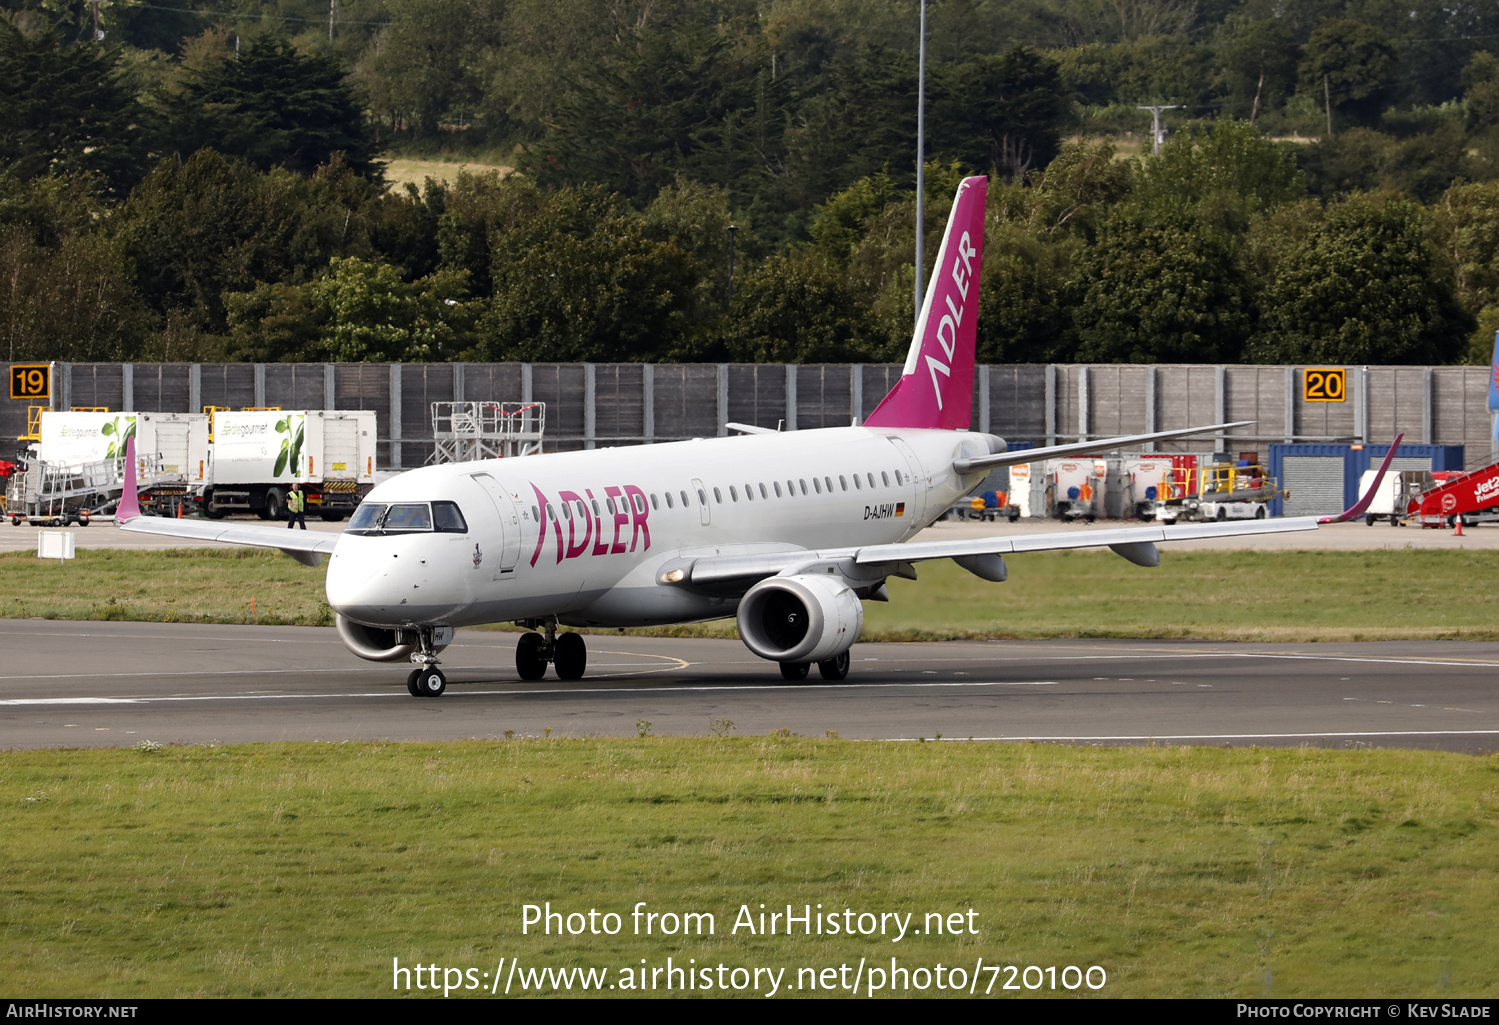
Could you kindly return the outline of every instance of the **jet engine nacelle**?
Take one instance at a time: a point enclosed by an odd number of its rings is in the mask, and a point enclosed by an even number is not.
[[[780,662],[819,662],[833,658],[848,650],[860,635],[863,622],[862,604],[851,588],[835,575],[801,574],[784,577],[771,577],[751,587],[739,604],[737,623],[741,639],[752,652],[763,658]]]
[[[340,615],[336,617],[336,626],[340,639],[352,653],[366,660],[390,662],[406,662],[418,644],[415,630],[371,627],[352,621]],[[449,628],[438,628],[435,649],[439,653],[451,642],[453,631]]]

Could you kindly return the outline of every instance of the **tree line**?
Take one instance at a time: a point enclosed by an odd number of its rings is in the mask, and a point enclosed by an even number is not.
[[[339,0],[330,37],[327,6],[292,1],[106,5],[99,41],[90,3],[7,0],[0,24],[0,317],[10,358],[326,360],[899,360],[909,339],[913,287],[915,103],[914,4],[853,0],[582,0],[575,6],[528,0]],[[956,182],[965,172],[992,174],[979,355],[983,360],[1447,362],[1483,358],[1499,318],[1498,230],[1499,61],[1483,49],[1487,9],[1411,3],[1396,12],[1328,0],[1278,12],[1253,1],[934,2],[928,92],[928,259]],[[484,153],[519,170],[390,190],[380,178],[381,150],[422,147]],[[1140,153],[1141,101],[1178,103],[1182,120],[1157,159]]]

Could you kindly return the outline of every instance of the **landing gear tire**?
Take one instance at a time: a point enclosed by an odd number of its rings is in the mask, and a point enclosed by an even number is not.
[[[822,661],[817,663],[819,673],[823,679],[832,681],[843,680],[848,676],[851,661],[849,652],[845,652],[831,659]]]
[[[414,697],[421,697],[422,693],[418,688],[418,678],[423,670],[414,668],[408,676],[407,683],[408,692]]]
[[[545,675],[547,661],[544,654],[545,642],[541,634],[533,632],[522,634],[517,644],[515,652],[516,669],[521,679],[529,681],[540,681]]]
[[[587,660],[586,643],[582,635],[574,633],[566,633],[557,635],[554,646],[553,663],[558,679],[565,681],[574,681],[582,679],[585,673]]]
[[[801,681],[806,679],[809,674],[811,663],[795,662],[778,662],[783,679],[790,681]]]
[[[446,688],[446,682],[445,675],[435,667],[429,666],[416,671],[411,678],[414,683],[414,689],[418,696],[427,697],[437,697],[442,695]]]

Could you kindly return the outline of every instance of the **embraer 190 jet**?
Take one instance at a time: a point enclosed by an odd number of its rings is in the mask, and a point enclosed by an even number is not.
[[[540,680],[550,663],[561,680],[582,679],[586,666],[585,639],[558,626],[628,628],[735,618],[744,644],[791,680],[805,679],[814,663],[823,679],[843,679],[863,624],[863,600],[887,600],[885,582],[891,576],[914,578],[914,563],[947,558],[987,581],[1006,580],[1005,553],[1104,546],[1141,567],[1158,565],[1158,542],[1315,529],[1313,517],[914,542],[910,540],[999,466],[1086,454],[1246,425],[1224,424],[1008,452],[1004,439],[970,430],[987,178],[969,177],[960,184],[900,380],[861,426],[785,432],[735,424],[733,437],[428,466],[401,474],[374,487],[340,535],[140,516],[132,471],[116,520],[126,530],[276,548],[311,566],[330,556],[325,589],[343,643],[362,659],[414,663],[407,685],[413,696],[439,696],[447,685],[438,657],[458,627],[503,622],[523,624],[514,659],[521,679]],[[1337,519],[1359,516],[1359,505]]]

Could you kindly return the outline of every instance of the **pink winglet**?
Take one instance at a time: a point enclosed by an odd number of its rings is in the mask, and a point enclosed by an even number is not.
[[[968,429],[971,422],[976,330],[983,249],[987,177],[979,176],[964,179],[959,186],[908,355],[900,380],[865,421],[866,426],[916,428]]]
[[[122,497],[116,509],[116,523],[122,523],[141,516],[138,500],[137,479],[135,457],[135,438],[133,434],[126,440],[124,485]]]
[[[1320,517],[1318,523],[1348,522],[1363,516],[1378,490],[1395,454],[1403,439],[1403,432],[1397,436],[1389,448],[1376,477],[1369,488],[1356,504],[1335,517]]]

